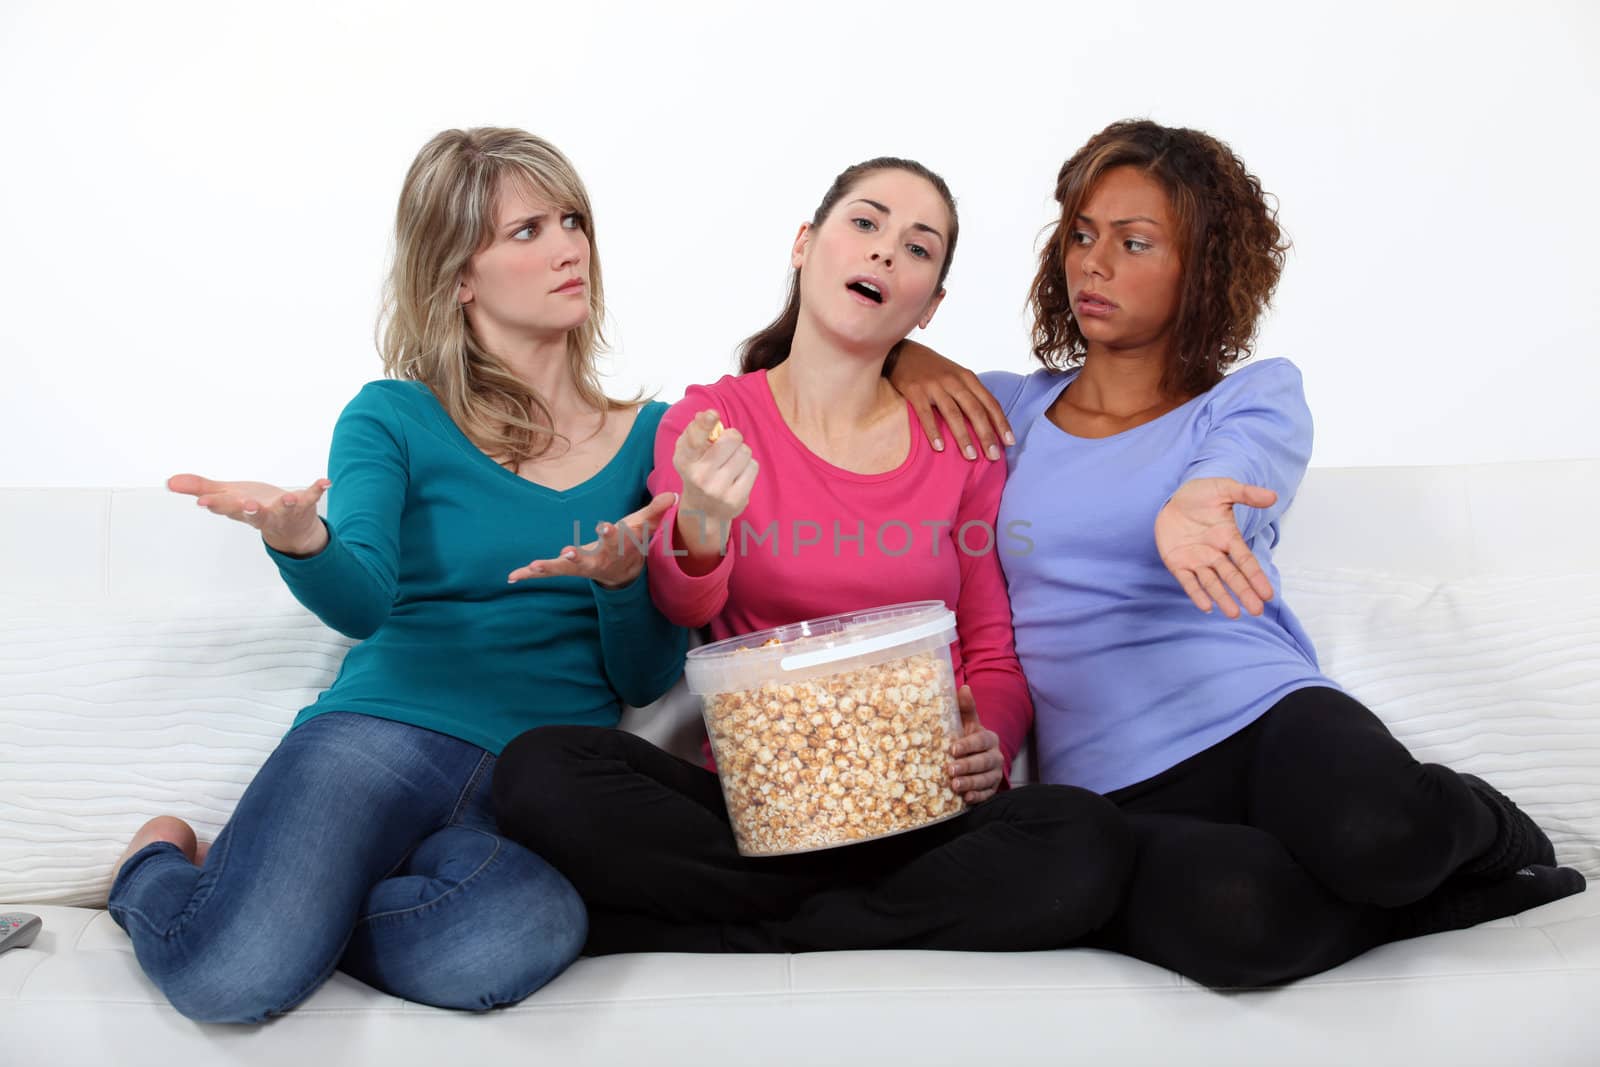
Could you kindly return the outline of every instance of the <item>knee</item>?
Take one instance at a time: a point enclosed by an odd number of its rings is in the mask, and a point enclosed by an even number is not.
[[[255,1024],[289,1011],[312,993],[334,970],[331,962],[323,966],[310,965],[295,954],[258,944],[253,951],[206,952],[193,956],[189,965],[163,982],[163,991],[176,1010],[194,1022],[225,1024]]]
[[[550,981],[578,957],[586,941],[588,929],[587,910],[577,890],[566,877],[545,859],[505,842],[499,856],[506,868],[495,878],[487,900],[479,902],[479,914],[490,916],[477,950],[465,953],[464,965],[469,971],[489,961],[491,974],[498,974],[481,1000],[483,1009],[519,1001]]]
[[[1314,947],[1315,932],[1307,921],[1308,910],[1298,907],[1279,884],[1267,884],[1247,871],[1215,871],[1193,883],[1192,909],[1183,915],[1167,916],[1178,927],[1165,933],[1173,948],[1166,962],[1191,979],[1211,988],[1255,988],[1280,984],[1306,975]]]
[[[463,945],[467,957],[461,961],[444,958],[435,961],[437,969],[427,987],[409,994],[408,999],[438,1007],[478,1012],[519,1003],[563,972],[581,954],[587,935],[587,915],[576,894],[563,901],[542,900],[524,916],[529,920],[518,929],[506,930],[493,945],[482,943]]]
[[[1136,850],[1134,836],[1122,812],[1104,797],[1077,787],[1045,785],[1028,787],[1011,794],[1018,823],[1039,841],[1038,855],[1043,868],[1032,881],[1047,898],[1047,912],[1056,918],[1055,944],[1075,942],[1105,924],[1119,908],[1133,867]]]
[[[506,936],[504,943],[512,950],[502,955],[499,976],[492,976],[478,1006],[483,1009],[516,1003],[538,990],[561,973],[578,958],[587,939],[588,923],[587,910],[580,896],[571,884],[550,866],[544,864],[545,876],[526,882],[515,905],[520,908],[521,922]]]
[[[1451,872],[1453,843],[1441,827],[1431,825],[1422,814],[1404,805],[1367,802],[1353,805],[1327,824],[1324,838],[1315,857],[1307,856],[1302,860],[1334,894],[1347,901],[1389,908],[1405,906],[1427,895]]]
[[[561,874],[539,858],[504,842],[505,855],[497,857],[497,869],[479,885],[463,887],[474,895],[471,922],[415,945],[415,951],[392,950],[380,984],[396,995],[433,1006],[470,1011],[485,1011],[519,1002],[555,978],[579,956],[587,937],[587,912],[577,892]]]

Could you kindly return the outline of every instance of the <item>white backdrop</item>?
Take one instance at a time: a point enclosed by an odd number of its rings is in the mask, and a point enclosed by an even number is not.
[[[9,0],[0,9],[0,360],[0,485],[153,485],[175,470],[301,483],[323,473],[328,432],[343,402],[380,368],[371,340],[395,197],[412,154],[438,128],[482,124],[519,125],[551,138],[571,156],[590,185],[610,302],[611,372],[619,392],[642,385],[668,399],[731,368],[733,346],[777,310],[791,237],[839,168],[873,154],[909,154],[946,175],[960,200],[963,233],[947,300],[925,340],[979,368],[1027,368],[1025,294],[1056,168],[1086,137],[1112,119],[1141,115],[1223,136],[1278,197],[1295,249],[1258,351],[1299,362],[1318,418],[1316,465],[1402,464],[1600,456],[1597,278],[1600,96],[1600,5],[1585,2],[1256,4],[1251,2],[668,4],[527,0],[442,3],[103,3]]]

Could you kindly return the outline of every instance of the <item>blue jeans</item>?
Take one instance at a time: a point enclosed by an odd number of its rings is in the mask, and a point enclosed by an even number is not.
[[[181,1013],[200,1022],[255,1022],[287,1011],[308,996],[337,968],[383,991],[430,1005],[480,1011],[521,1000],[563,970],[580,952],[588,930],[584,905],[566,878],[532,852],[496,833],[488,805],[495,758],[479,747],[439,733],[366,715],[325,712],[289,732],[257,774],[199,870],[168,842],[140,849],[122,868],[110,892],[109,914],[129,935],[142,968]]]

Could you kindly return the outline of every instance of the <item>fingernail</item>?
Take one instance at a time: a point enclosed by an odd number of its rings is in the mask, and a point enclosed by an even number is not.
[[[942,440],[943,439],[935,438],[932,443],[932,447],[937,451],[943,452],[944,448],[944,444]]]
[[[1016,442],[1013,434],[1009,431],[1003,434],[1003,438],[1008,446],[1014,446]]]
[[[975,460],[977,457],[976,449],[969,445],[964,451],[966,458],[970,460]]]
[[[576,558],[576,554],[575,551],[569,549],[562,552],[562,558],[570,561]]]
[[[1002,453],[999,447],[995,445],[991,445],[988,450],[988,455],[991,460],[997,461],[1002,458]]]

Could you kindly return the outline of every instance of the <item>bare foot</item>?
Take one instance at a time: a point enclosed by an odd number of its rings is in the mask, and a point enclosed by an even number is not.
[[[194,831],[185,821],[172,816],[158,816],[148,821],[137,831],[127,847],[114,866],[113,878],[131,856],[148,845],[158,841],[163,841],[175,844],[190,862],[196,862],[198,847]]]

